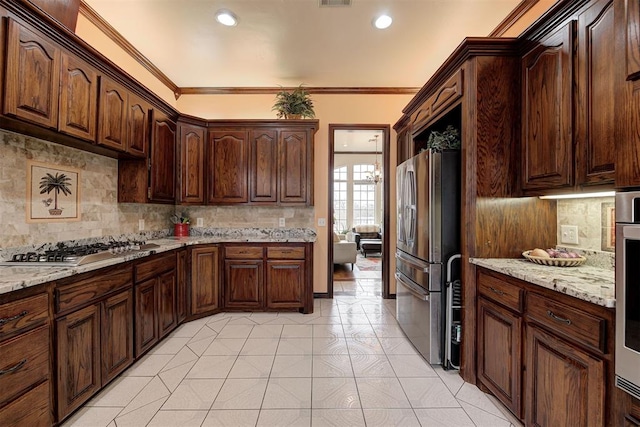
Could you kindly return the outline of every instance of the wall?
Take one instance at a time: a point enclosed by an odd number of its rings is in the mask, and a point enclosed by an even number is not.
[[[303,207],[299,208],[289,207],[267,207],[245,206],[234,207],[228,206],[176,206],[176,212],[186,212],[188,216],[192,221],[192,228],[197,222],[197,218],[203,218],[203,227],[209,227],[218,228],[222,227],[237,228],[249,227],[266,228],[277,228],[279,225],[279,218],[285,218],[285,227],[290,228],[309,228],[314,229],[314,207]]]
[[[138,233],[138,219],[145,219],[146,230],[162,230],[170,227],[169,217],[174,211],[174,206],[158,205],[117,204],[117,160],[6,131],[0,130],[0,220],[1,249],[18,246],[37,245],[44,243],[105,236]],[[80,169],[81,221],[51,223],[26,223],[27,173],[27,160],[31,160]]]
[[[606,219],[606,207],[614,207],[615,197],[603,197],[601,198],[567,199],[561,199],[557,201],[557,210],[558,232],[557,241],[559,246],[574,247],[594,251],[599,251],[604,250],[602,246],[603,237],[607,238],[607,233],[611,233],[615,228],[610,219]],[[578,226],[578,244],[576,245],[561,243],[561,225],[574,225]],[[614,227],[607,226],[607,222]],[[613,252],[613,248],[606,251]],[[605,218],[603,222],[603,215],[605,215]]]

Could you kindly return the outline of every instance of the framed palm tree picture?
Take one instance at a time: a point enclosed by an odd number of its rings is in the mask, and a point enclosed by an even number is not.
[[[27,170],[27,222],[47,222],[80,221],[80,170],[67,167],[33,161],[28,161]]]

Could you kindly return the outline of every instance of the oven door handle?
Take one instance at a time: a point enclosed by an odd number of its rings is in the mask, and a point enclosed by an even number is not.
[[[399,260],[412,266],[413,267],[417,267],[417,270],[419,270],[423,273],[429,273],[429,265],[425,263],[419,262],[412,259],[407,256],[402,254],[403,253],[396,252],[395,256],[397,260]]]
[[[414,284],[409,282],[403,278],[401,274],[395,272],[395,277],[398,282],[402,284],[411,295],[418,299],[422,301],[430,301],[430,296],[428,292],[425,293],[425,290],[422,288],[418,289],[417,290],[418,286]]]

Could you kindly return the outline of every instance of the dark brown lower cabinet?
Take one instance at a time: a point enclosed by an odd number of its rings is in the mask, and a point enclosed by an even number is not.
[[[605,372],[604,361],[596,358],[574,346],[534,326],[527,328],[526,351],[527,357],[525,414],[527,426],[604,426],[605,384]]]
[[[133,293],[131,289],[120,293],[107,299],[102,305],[102,315],[101,322],[102,340],[101,344],[102,350],[102,380],[103,384],[109,382],[130,365],[133,359]]]
[[[61,318],[56,321],[57,333],[58,367],[57,365],[58,377],[57,389],[58,393],[58,419],[61,420],[82,404],[102,387],[101,375],[100,316],[100,304],[94,304],[74,312]]]
[[[522,317],[508,310],[481,297],[478,301],[478,349],[479,353],[477,371],[482,384],[486,387],[506,406],[517,416],[521,417],[521,380],[522,358],[521,346],[522,326]]]
[[[157,279],[158,293],[158,319],[159,339],[165,336],[177,326],[176,303],[176,270],[174,269],[159,275]]]
[[[263,292],[264,288],[263,267],[263,260],[244,260],[225,260],[224,291],[225,308],[252,309],[259,309],[263,307]]]
[[[220,306],[219,298],[220,294],[220,249],[218,245],[204,245],[191,249],[191,301],[190,314],[194,316],[214,313]]]
[[[304,303],[305,261],[297,260],[268,260],[267,265],[266,284],[267,308],[273,309],[288,308],[296,308],[302,306]]]
[[[158,326],[157,293],[156,280],[152,279],[135,285],[135,300],[136,304],[135,313],[136,320],[135,322],[136,338],[135,342],[136,356],[141,355],[159,340]]]
[[[176,295],[176,315],[178,324],[182,323],[187,318],[189,311],[189,258],[187,249],[182,249],[177,252],[177,272]]]

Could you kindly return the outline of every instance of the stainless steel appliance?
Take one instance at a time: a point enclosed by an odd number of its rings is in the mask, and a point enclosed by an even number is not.
[[[625,192],[616,194],[615,210],[616,224],[616,348],[615,362],[616,386],[640,400],[640,192]]]
[[[397,166],[398,219],[396,260],[397,306],[397,320],[408,338],[430,364],[442,364],[443,353],[445,305],[445,278],[443,272],[449,258],[460,252],[460,151],[445,151],[439,154],[425,151]]]
[[[85,245],[69,246],[59,242],[55,247],[37,252],[16,253],[12,256],[11,260],[0,262],[0,266],[25,267],[74,267],[90,263],[122,256],[128,253],[143,250],[152,250],[160,246],[152,243],[148,244],[140,241],[111,241],[106,243],[97,243]]]

